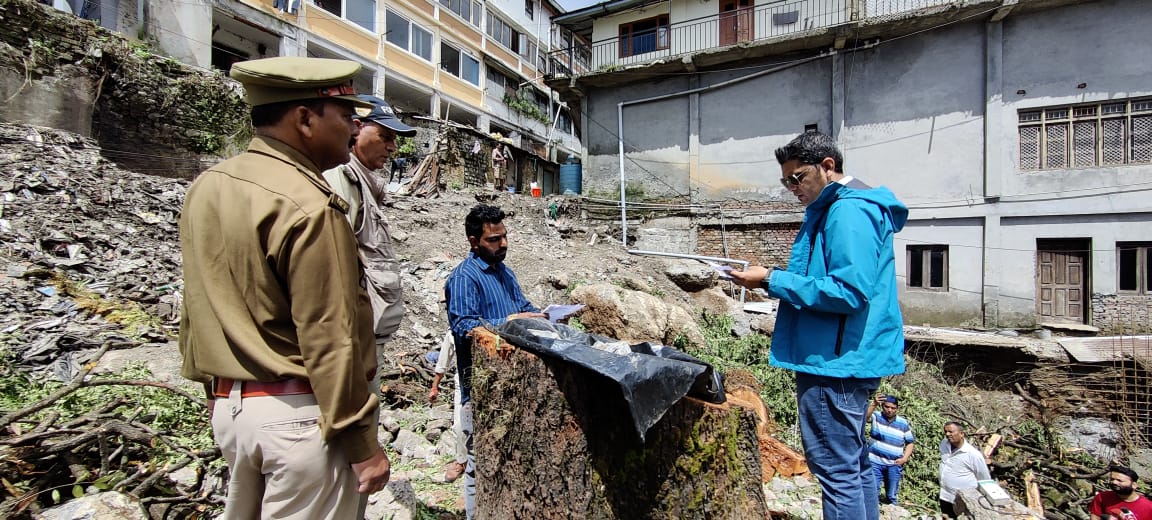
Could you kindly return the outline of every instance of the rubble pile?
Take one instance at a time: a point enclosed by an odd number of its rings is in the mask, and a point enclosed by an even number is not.
[[[51,361],[57,379],[68,382],[75,375],[80,352],[97,348],[108,338],[119,338],[122,344],[164,344],[173,336],[179,310],[181,281],[177,221],[187,182],[125,172],[102,158],[94,142],[63,131],[0,123],[0,167],[6,172],[0,182],[0,280],[0,343],[15,356],[14,363],[33,368]]]

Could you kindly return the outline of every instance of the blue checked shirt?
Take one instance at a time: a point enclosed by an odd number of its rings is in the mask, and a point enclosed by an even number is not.
[[[472,356],[470,339],[466,338],[467,333],[485,323],[496,325],[504,323],[509,315],[524,312],[538,312],[537,308],[525,298],[513,272],[502,263],[488,264],[471,252],[453,271],[446,281],[445,294],[449,324],[455,341],[458,373],[461,377],[462,402],[468,402],[470,398]]]

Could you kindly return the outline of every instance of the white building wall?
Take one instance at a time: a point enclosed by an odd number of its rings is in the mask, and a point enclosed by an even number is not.
[[[1088,294],[1116,292],[1116,241],[1152,241],[1151,164],[1021,172],[1019,168],[1017,111],[1032,108],[1152,96],[1152,62],[1135,58],[1152,54],[1152,40],[1131,37],[1152,24],[1152,10],[1139,0],[1108,0],[1011,15],[1002,22],[942,23],[934,29],[817,61],[663,104],[663,110],[624,110],[625,135],[630,158],[661,155],[660,182],[652,182],[626,165],[626,176],[658,192],[668,185],[682,186],[687,173],[693,202],[752,198],[792,200],[777,186],[779,171],[771,152],[812,123],[836,137],[844,150],[846,171],[873,185],[888,185],[910,208],[910,222],[898,241],[896,255],[901,276],[906,273],[905,250],[910,243],[941,243],[949,245],[949,292],[901,291],[909,321],[947,325],[1028,326],[1037,323],[1035,250],[1041,238],[1092,238]],[[615,137],[601,131],[588,137],[585,185],[610,185],[618,174]],[[659,90],[647,84],[593,93],[587,102],[589,118],[616,129],[616,102],[675,91],[666,79]],[[623,13],[597,22],[597,41],[613,36],[619,24],[655,15],[652,11]],[[734,71],[699,75],[681,87],[686,91],[751,73]],[[662,128],[639,136],[633,128]]]

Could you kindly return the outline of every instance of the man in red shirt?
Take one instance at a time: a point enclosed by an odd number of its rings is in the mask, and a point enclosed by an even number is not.
[[[1118,520],[1152,520],[1152,501],[1134,490],[1139,477],[1136,472],[1126,467],[1115,466],[1110,469],[1109,491],[1100,491],[1092,501],[1089,510],[1091,520],[1113,519]]]

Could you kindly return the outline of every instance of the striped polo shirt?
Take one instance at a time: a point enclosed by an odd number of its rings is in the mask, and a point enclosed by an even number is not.
[[[914,443],[914,437],[909,422],[902,416],[898,415],[891,421],[886,420],[880,411],[875,411],[871,418],[871,429],[870,436],[872,441],[870,445],[869,458],[873,464],[888,465],[894,464],[895,460],[903,456],[905,445]]]

